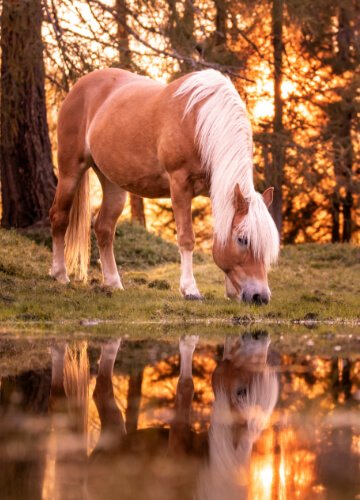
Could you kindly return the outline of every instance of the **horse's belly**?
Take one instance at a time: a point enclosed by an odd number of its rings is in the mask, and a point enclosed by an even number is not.
[[[135,182],[129,183],[122,187],[130,192],[146,198],[170,198],[170,186],[168,176],[166,172],[159,175],[150,175],[143,177]]]

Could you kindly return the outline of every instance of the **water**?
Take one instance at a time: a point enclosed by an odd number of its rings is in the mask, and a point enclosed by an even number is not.
[[[162,336],[160,340],[133,340],[114,337],[97,341],[93,337],[40,339],[4,337],[0,338],[0,499],[148,499],[165,500],[194,498],[205,499],[335,499],[360,498],[360,367],[359,340],[355,332],[338,338],[328,332],[318,344],[316,331],[298,337],[294,343],[286,342],[286,335],[280,332],[270,340],[266,332],[251,331],[241,335],[200,339],[191,330],[180,341]]]

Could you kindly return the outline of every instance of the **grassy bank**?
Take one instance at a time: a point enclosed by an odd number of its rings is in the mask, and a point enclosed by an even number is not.
[[[210,256],[199,254],[196,258],[195,273],[199,287],[205,297],[204,302],[185,302],[178,293],[179,267],[177,250],[175,246],[147,233],[141,228],[123,224],[117,230],[116,253],[126,291],[112,292],[101,287],[101,276],[94,252],[88,285],[72,284],[65,287],[58,284],[48,277],[51,256],[48,246],[49,241],[36,234],[37,243],[12,231],[0,230],[0,320],[1,326],[32,322],[47,323],[88,322],[95,319],[119,322],[156,323],[215,320],[243,323],[260,321],[264,322],[331,321],[348,320],[354,323],[360,323],[360,250],[350,245],[305,245],[284,247],[279,263],[270,274],[270,285],[274,296],[269,306],[260,307],[234,303],[224,299],[223,275],[216,267]]]

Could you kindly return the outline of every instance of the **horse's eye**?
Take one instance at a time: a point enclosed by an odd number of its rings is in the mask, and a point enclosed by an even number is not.
[[[239,245],[243,246],[247,246],[248,244],[248,240],[246,236],[240,236],[237,238],[237,242],[238,240]]]
[[[245,398],[247,394],[247,388],[245,387],[242,387],[238,388],[236,393],[237,395],[237,397],[241,398]]]

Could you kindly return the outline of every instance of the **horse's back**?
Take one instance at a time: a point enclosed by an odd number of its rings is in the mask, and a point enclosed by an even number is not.
[[[110,181],[126,190],[145,197],[167,197],[171,194],[168,174],[185,165],[193,170],[192,174],[198,177],[202,175],[198,158],[194,148],[194,126],[189,115],[184,122],[184,100],[173,98],[182,78],[167,85],[142,76],[115,68],[96,71],[81,78],[74,86],[65,100],[61,109],[58,122],[59,150],[60,154],[65,153],[59,164],[70,164],[74,157],[83,159],[88,163],[97,167]]]
[[[109,68],[92,72],[80,78],[72,88],[63,103],[60,110],[58,123],[59,127],[67,124],[67,122],[72,123],[82,121],[85,114],[87,121],[91,120],[101,106],[112,94],[125,85],[146,80],[155,83],[145,77],[123,70],[115,68]]]

